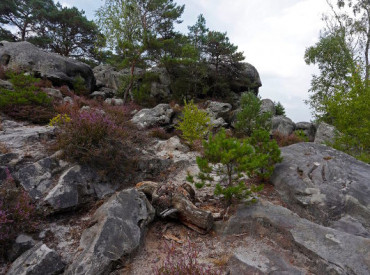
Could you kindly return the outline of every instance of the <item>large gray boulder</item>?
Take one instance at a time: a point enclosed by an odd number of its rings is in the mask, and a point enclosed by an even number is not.
[[[43,51],[32,44],[28,42],[14,42],[0,41],[0,61],[1,65],[8,69],[19,70],[32,73],[39,77],[45,77],[54,83],[54,85],[61,86],[66,84],[72,88],[76,78],[81,77],[84,79],[86,88],[92,92],[95,85],[95,78],[92,70],[88,65],[73,59],[56,54]]]
[[[63,170],[67,165],[67,163],[63,161],[58,159],[57,155],[52,155],[54,156],[47,157],[36,162],[25,166],[19,169],[15,175],[15,177],[23,187],[29,194],[33,199],[40,199],[53,184],[54,176]]]
[[[291,249],[295,248],[307,258],[303,263],[305,268],[309,270],[309,274],[351,274],[366,275],[370,273],[370,239],[368,239],[350,234],[320,225],[303,218],[283,207],[266,202],[261,201],[254,205],[244,205],[239,207],[234,215],[229,219],[221,230],[226,235],[247,233],[254,235],[258,235],[265,231],[265,238],[270,238],[281,246]],[[307,274],[306,272],[301,272],[292,266],[289,262],[276,265],[276,259],[271,260],[271,255],[267,255],[268,261],[264,262],[263,266],[253,266],[253,261],[248,259],[248,254],[242,255],[236,251],[235,255],[238,259],[237,264],[247,266],[249,272],[245,274]],[[244,274],[240,273],[233,272],[230,274]]]
[[[147,225],[153,220],[155,214],[155,210],[150,204],[143,193],[139,192],[135,189],[129,189],[121,192],[113,196],[95,212],[92,218],[92,226],[84,231],[81,238],[80,245],[81,254],[76,257],[74,262],[69,266],[65,274],[72,275],[77,275],[82,274],[86,275],[107,274],[119,264],[124,264],[133,253],[137,251],[143,239]]]
[[[36,245],[36,241],[31,237],[27,235],[23,234],[19,235],[18,235],[9,252],[7,256],[8,260],[13,261],[21,255],[21,254],[30,249]]]
[[[370,233],[370,165],[359,161],[352,157],[346,154],[326,146],[313,143],[299,143],[287,147],[281,148],[283,163],[277,164],[271,180],[277,191],[281,194],[283,199],[293,211],[308,219],[314,219],[315,221],[327,226],[333,226],[349,232],[359,232],[359,235],[364,236],[363,227]],[[338,221],[342,219],[340,223]]]
[[[320,144],[333,143],[336,137],[339,133],[334,126],[328,124],[324,122],[321,122],[317,128],[317,129],[314,142]]]
[[[61,212],[70,210],[76,208],[93,199],[102,198],[113,193],[117,187],[103,180],[96,171],[86,166],[75,165],[64,172],[60,177],[57,184],[47,195],[44,200],[49,207],[49,212]]]
[[[261,102],[260,112],[263,113],[269,112],[274,116],[276,113],[276,109],[275,105],[273,101],[269,99],[262,99]]]
[[[128,76],[128,72],[124,71],[117,71],[117,69],[110,65],[103,65],[103,64],[93,68],[94,75],[96,79],[96,85],[99,87],[104,87],[109,88],[115,91],[116,91],[121,88],[122,85],[124,80],[123,77]]]
[[[138,128],[143,129],[158,126],[165,126],[169,124],[170,124],[172,116],[173,116],[174,112],[170,106],[169,104],[160,104],[155,107],[151,109],[143,109],[136,113],[132,119],[131,122],[135,124]]]
[[[40,243],[20,256],[12,265],[7,273],[9,275],[56,275],[62,273],[65,265],[62,261],[60,256],[56,252],[45,245],[45,244]]]
[[[272,132],[278,132],[282,134],[287,136],[291,134],[292,134],[295,129],[295,124],[291,119],[284,116],[276,116],[272,117]]]
[[[259,87],[261,87],[262,83],[258,72],[254,66],[248,63],[243,63],[243,69],[240,74],[236,77],[234,77],[231,83],[231,90],[237,93],[240,93],[248,91],[253,91],[255,95],[258,95]]]
[[[316,128],[314,124],[310,122],[297,122],[296,125],[295,130],[300,130],[304,132],[310,142],[313,142],[315,138],[316,130]]]

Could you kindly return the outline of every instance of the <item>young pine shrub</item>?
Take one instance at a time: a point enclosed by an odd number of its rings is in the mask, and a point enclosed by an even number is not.
[[[281,102],[274,102],[276,110],[276,111],[275,115],[280,116],[285,116],[285,109],[283,105],[282,106]]]
[[[232,137],[227,137],[225,130],[223,129],[213,136],[212,133],[208,140],[203,142],[204,152],[202,157],[197,157],[197,163],[200,171],[196,180],[193,175],[188,174],[187,180],[192,183],[198,188],[212,185],[215,181],[214,175],[220,177],[215,187],[215,195],[223,195],[230,204],[233,198],[250,200],[255,192],[262,190],[263,185],[250,187],[246,186],[245,182],[242,178],[246,175],[251,176],[259,175],[268,176],[274,164],[275,158],[271,159],[268,155],[269,151],[269,146],[264,139],[261,145],[249,139],[240,140]]]
[[[238,134],[244,136],[251,136],[253,132],[258,129],[270,130],[271,126],[271,122],[270,122],[272,115],[270,112],[260,113],[261,104],[261,100],[251,92],[243,94],[240,101],[240,110],[236,116],[237,119],[235,125],[235,129]]]
[[[206,111],[198,109],[198,107],[191,100],[188,104],[185,100],[185,105],[183,111],[181,120],[175,129],[181,130],[183,138],[192,146],[194,141],[203,139],[209,131],[211,127],[210,118]]]

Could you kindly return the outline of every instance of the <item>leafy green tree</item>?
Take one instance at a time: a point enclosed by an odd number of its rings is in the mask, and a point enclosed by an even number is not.
[[[272,114],[268,112],[264,113],[260,113],[261,105],[261,100],[251,92],[243,94],[240,101],[240,111],[237,113],[236,118],[235,128],[238,133],[244,135],[251,136],[254,131],[260,129],[269,130],[271,126],[270,119],[271,121]]]
[[[252,192],[262,187],[248,188],[241,178],[246,174],[253,175],[256,168],[259,167],[260,160],[256,156],[254,147],[250,144],[248,139],[240,140],[236,138],[227,137],[224,129],[222,129],[214,136],[210,135],[208,141],[203,141],[204,152],[202,157],[197,157],[197,163],[200,170],[196,180],[192,175],[188,174],[187,180],[192,183],[194,183],[197,188],[201,188],[209,184],[211,184],[216,181],[213,175],[219,177],[215,189],[215,195],[224,195],[226,199],[230,202],[233,197],[240,199],[249,198],[252,194]]]
[[[197,19],[197,22],[192,26],[188,26],[189,33],[188,36],[192,44],[197,50],[199,55],[199,60],[202,56],[203,50],[206,43],[207,35],[209,31],[209,30],[206,26],[206,21],[203,15],[204,14],[200,14]]]
[[[78,58],[85,57],[93,57],[95,44],[100,38],[100,34],[97,26],[94,22],[87,19],[82,10],[81,11],[74,7],[70,8],[64,7],[57,3],[57,9],[47,15],[41,25],[42,27],[38,29],[38,35],[34,41],[35,43],[40,42],[39,45],[44,47],[55,53],[65,56]]]
[[[195,142],[193,141],[203,139],[210,129],[210,118],[206,111],[198,109],[198,107],[191,100],[188,104],[185,100],[185,105],[182,114],[181,120],[176,128],[177,129],[182,131],[182,137],[190,143],[191,146]]]
[[[333,123],[341,133],[337,138],[333,146],[338,149],[343,151],[365,162],[370,163],[370,110],[369,106],[370,100],[370,87],[365,87],[359,75],[356,74],[351,78],[349,91],[343,88],[337,91],[335,95],[328,101],[328,111],[331,115]]]
[[[0,24],[5,25],[9,25],[15,27],[18,31],[16,35],[21,41],[25,41],[39,25],[47,14],[55,10],[55,3],[51,0],[0,0]]]
[[[98,20],[98,24],[107,38],[107,42],[111,49],[116,51],[124,57],[124,65],[129,66],[131,71],[131,80],[124,94],[124,101],[126,101],[127,96],[133,88],[135,67],[139,64],[145,64],[150,61],[155,61],[152,56],[161,56],[163,48],[163,43],[169,39],[174,35],[174,24],[182,22],[179,19],[184,10],[184,6],[179,6],[171,0],[106,0],[105,5],[97,11]]]
[[[319,42],[307,49],[305,55],[305,60],[307,64],[317,64],[320,71],[319,75],[314,75],[311,82],[310,99],[306,102],[310,104],[316,117],[331,123],[331,114],[327,112],[328,103],[338,90],[342,88],[348,90],[350,86],[350,80],[355,73],[359,74],[366,88],[369,84],[369,59],[370,37],[370,6],[368,0],[337,0],[335,4],[328,0],[327,1],[331,9],[331,14],[324,15],[323,19],[326,23],[326,27],[321,33]]]

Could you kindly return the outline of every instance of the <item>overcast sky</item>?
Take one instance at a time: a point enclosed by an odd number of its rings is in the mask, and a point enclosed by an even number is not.
[[[193,25],[201,12],[207,20],[207,25],[211,30],[226,31],[232,43],[239,46],[239,50],[244,52],[247,62],[255,66],[260,75],[263,85],[260,89],[261,98],[269,98],[275,101],[280,101],[286,109],[287,116],[296,122],[311,120],[311,113],[308,107],[303,101],[308,98],[311,76],[316,71],[314,67],[306,65],[303,58],[305,49],[318,41],[319,32],[322,27],[321,16],[328,8],[325,0],[174,0],[179,4],[185,4],[185,11],[182,18],[184,22],[180,29],[185,32],[188,25]],[[61,0],[62,5],[74,6],[84,10],[89,19],[94,19],[94,12],[105,2],[102,0],[98,1],[86,0]]]

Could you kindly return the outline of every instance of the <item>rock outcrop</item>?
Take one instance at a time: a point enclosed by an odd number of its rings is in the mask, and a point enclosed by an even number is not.
[[[83,232],[80,244],[81,253],[68,268],[65,274],[75,275],[82,274],[107,274],[113,269],[120,265],[124,265],[126,260],[137,250],[143,239],[146,226],[154,219],[155,211],[148,201],[143,193],[139,192],[134,189],[123,191],[112,197],[96,211],[92,219],[92,226]]]
[[[241,206],[225,225],[223,229],[223,234],[241,234],[245,233],[258,234],[267,229],[269,238],[273,238],[282,245],[286,247],[298,247],[301,252],[308,257],[305,267],[309,269],[312,274],[357,274],[361,275],[369,274],[370,270],[369,260],[370,256],[370,240],[362,237],[353,235],[317,224],[300,217],[286,208],[266,202],[259,202],[258,204],[250,206]],[[279,271],[279,274],[306,274],[296,270],[289,264],[280,265],[278,270],[274,269],[269,262],[265,263],[266,267],[253,266],[253,261],[246,261],[243,263],[243,258],[239,257],[239,265],[245,265],[249,266],[248,271],[258,271],[250,274],[266,274],[275,271]]]
[[[314,142],[320,144],[333,143],[335,139],[335,138],[339,133],[334,126],[328,124],[324,122],[321,122],[317,128],[317,132],[316,133]]]
[[[295,124],[291,119],[284,116],[274,116],[272,119],[272,132],[278,132],[282,134],[287,136],[291,134],[292,134],[295,129]]]
[[[262,85],[262,83],[258,72],[256,68],[252,65],[248,63],[243,63],[244,70],[240,73],[238,77],[235,77],[231,83],[231,90],[237,93],[240,93],[248,91],[253,91],[255,95],[258,95],[259,89]]]
[[[40,243],[34,247],[23,254],[13,263],[11,267],[7,273],[9,275],[31,275],[35,274],[40,275],[56,275],[62,273],[65,265],[61,260],[60,256],[56,252],[45,245],[45,244]]]
[[[170,124],[174,112],[172,109],[169,104],[160,104],[155,107],[151,109],[143,109],[136,113],[132,119],[131,122],[137,126],[138,128],[143,129],[158,126],[165,126]]]
[[[364,227],[370,234],[370,165],[361,162],[346,154],[326,146],[313,143],[298,143],[281,149],[282,152],[283,162],[277,165],[271,180],[277,191],[281,194],[283,199],[293,211],[310,220],[314,219],[317,222],[326,226],[334,226],[343,230],[353,232],[355,231],[360,232],[359,228]],[[349,215],[352,219],[347,219]]]
[[[66,84],[72,88],[76,78],[81,77],[84,79],[85,85],[89,91],[93,91],[95,84],[95,78],[92,70],[88,65],[73,59],[61,56],[57,54],[45,52],[28,42],[12,42],[0,41],[0,55],[1,65],[9,69],[18,70],[32,73],[38,77],[45,77],[54,83],[54,85],[59,86]]]

